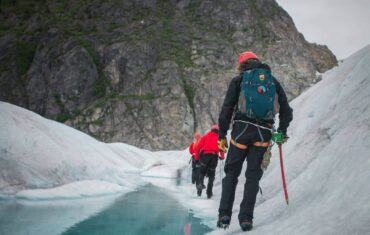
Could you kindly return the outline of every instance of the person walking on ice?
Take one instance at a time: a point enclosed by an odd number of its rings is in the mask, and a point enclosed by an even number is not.
[[[222,181],[222,193],[219,208],[218,227],[225,228],[229,226],[231,219],[236,187],[238,182],[238,178],[241,173],[242,167],[245,159],[247,162],[247,168],[245,174],[246,179],[243,196],[238,217],[240,226],[243,231],[250,231],[253,227],[253,217],[256,198],[259,188],[259,182],[262,176],[263,172],[261,165],[263,157],[269,146],[271,140],[275,114],[279,114],[279,123],[278,132],[282,133],[284,137],[284,141],[288,140],[287,131],[288,127],[293,118],[292,110],[288,103],[286,95],[283,88],[274,76],[272,76],[270,67],[266,64],[262,63],[254,53],[247,51],[239,55],[238,60],[238,70],[240,74],[232,79],[229,85],[218,120],[219,122],[218,147],[226,153],[228,147],[226,136],[229,126],[232,120],[232,127],[230,145],[225,164],[224,172],[226,174]]]
[[[198,162],[198,169],[196,187],[198,196],[201,196],[203,188],[205,188],[204,183],[204,179],[207,174],[208,178],[208,183],[206,191],[207,195],[207,198],[211,198],[213,195],[213,184],[215,177],[215,173],[218,162],[218,159],[223,160],[224,158],[224,153],[219,150],[217,142],[218,138],[219,125],[213,125],[210,131],[203,136],[197,144],[195,154],[196,152],[195,158]]]
[[[194,184],[196,183],[197,175],[197,170],[196,166],[198,162],[199,161],[195,160],[195,152],[197,144],[199,141],[201,137],[200,133],[196,132],[194,135],[194,138],[192,142],[189,146],[189,152],[191,155],[192,172],[191,177],[192,184]]]

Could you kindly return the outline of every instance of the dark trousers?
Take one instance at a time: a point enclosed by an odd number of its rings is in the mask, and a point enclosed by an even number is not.
[[[213,191],[213,184],[215,177],[215,173],[218,162],[218,155],[216,154],[200,154],[199,159],[199,165],[200,165],[197,182],[197,185],[203,185],[204,183],[204,179],[206,175],[208,176],[207,195],[211,195],[213,194],[212,189]]]
[[[246,181],[244,187],[243,199],[240,205],[239,221],[252,220],[256,198],[259,188],[259,182],[263,174],[263,172],[260,167],[263,156],[268,147],[259,147],[253,146],[253,143],[257,141],[269,141],[271,138],[271,133],[267,130],[261,130],[259,132],[255,126],[246,126],[246,124],[236,123],[234,126],[231,136],[237,142],[248,146],[248,149],[240,149],[231,144],[228,153],[224,170],[226,174],[222,181],[222,191],[219,211],[219,215],[222,216],[226,215],[231,216],[232,214],[232,209],[235,197],[235,192],[238,181],[238,178],[241,173],[244,161],[247,160],[247,168],[245,173]]]
[[[197,179],[197,163],[192,156],[192,176],[191,174],[192,183],[195,184]]]

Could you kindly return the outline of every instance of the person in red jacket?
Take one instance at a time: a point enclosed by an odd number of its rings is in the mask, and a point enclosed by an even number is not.
[[[198,197],[202,195],[202,189],[205,189],[204,182],[204,178],[207,174],[208,178],[208,183],[206,193],[207,191],[207,198],[212,198],[213,194],[212,190],[215,177],[215,172],[219,157],[222,161],[224,158],[224,153],[219,150],[217,142],[218,142],[218,137],[219,125],[213,125],[210,132],[206,133],[199,141],[196,147],[195,154],[195,160],[198,160],[200,166],[198,172],[197,180],[196,185]]]
[[[192,180],[192,184],[195,184],[197,176],[197,169],[196,171],[197,161],[195,159],[195,152],[197,144],[199,141],[201,137],[200,133],[196,132],[194,135],[194,139],[190,145],[189,147],[189,151],[191,155],[192,167],[192,177],[191,175]]]

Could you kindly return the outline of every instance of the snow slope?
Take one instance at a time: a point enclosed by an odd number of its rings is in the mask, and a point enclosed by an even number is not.
[[[0,102],[0,196],[15,195],[22,198],[37,199],[75,198],[81,196],[90,196],[128,191],[133,189],[140,184],[139,174],[162,177],[176,177],[176,167],[168,167],[163,165],[163,161],[154,153],[121,143],[107,144],[100,142],[89,136],[65,125],[44,118],[34,113],[8,103]],[[38,189],[38,191],[29,192],[33,189]],[[187,160],[183,159],[183,164]],[[23,192],[20,190],[28,190]]]

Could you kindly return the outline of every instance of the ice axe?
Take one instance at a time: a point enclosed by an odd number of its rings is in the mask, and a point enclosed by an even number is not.
[[[287,205],[289,205],[288,193],[287,188],[285,177],[283,160],[282,149],[282,143],[284,142],[284,138],[285,138],[283,133],[281,132],[275,132],[274,134],[273,132],[272,140],[276,143],[278,144],[279,149],[280,163],[282,178],[284,192],[285,198]]]

